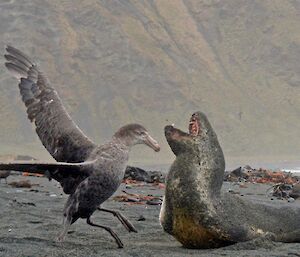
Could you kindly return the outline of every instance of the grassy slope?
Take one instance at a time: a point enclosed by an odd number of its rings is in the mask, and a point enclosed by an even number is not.
[[[172,156],[164,140],[162,129],[166,123],[173,123],[184,129],[191,112],[198,110],[206,112],[218,134],[227,157],[240,156],[278,156],[282,158],[292,158],[298,154],[300,149],[299,127],[300,107],[300,80],[298,60],[300,56],[299,19],[300,5],[295,1],[268,0],[260,1],[235,0],[219,1],[174,0],[170,1],[44,1],[36,0],[16,3],[8,1],[0,3],[0,8],[4,10],[0,17],[0,45],[11,43],[35,57],[57,89],[74,118],[88,135],[98,142],[102,142],[110,137],[116,129],[125,123],[141,121],[164,146],[159,158],[150,151],[140,148],[135,153],[136,159],[146,159],[150,162],[164,162]],[[24,109],[18,96],[16,83],[0,66],[1,93],[0,98],[0,153],[15,152],[39,155],[44,158],[48,155],[42,148],[24,114]]]

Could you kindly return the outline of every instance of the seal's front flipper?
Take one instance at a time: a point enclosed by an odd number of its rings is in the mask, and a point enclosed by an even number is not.
[[[169,210],[173,210],[171,203],[166,203],[167,201],[167,200],[166,196],[164,196],[160,211],[159,217],[159,221],[164,231],[171,235],[173,235],[173,231],[172,233],[173,227],[173,215],[171,211]],[[166,208],[166,204],[168,207],[169,208]]]

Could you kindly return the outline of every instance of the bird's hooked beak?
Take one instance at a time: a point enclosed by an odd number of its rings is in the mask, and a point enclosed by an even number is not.
[[[151,147],[154,151],[159,152],[160,150],[160,146],[156,140],[151,137],[147,132],[143,140],[143,141],[147,146]]]

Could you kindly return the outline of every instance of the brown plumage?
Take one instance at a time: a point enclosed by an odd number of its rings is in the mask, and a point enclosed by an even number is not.
[[[118,236],[108,227],[92,223],[90,217],[96,209],[114,214],[128,231],[137,232],[132,224],[118,212],[104,209],[99,206],[112,195],[118,188],[124,175],[131,147],[137,144],[145,144],[157,151],[161,150],[158,143],[152,138],[144,127],[138,124],[129,124],[119,129],[108,143],[99,146],[92,142],[77,126],[66,111],[57,93],[50,85],[46,78],[33,61],[23,53],[14,47],[6,46],[7,53],[5,57],[8,62],[4,64],[19,81],[20,94],[26,107],[29,120],[35,124],[37,134],[45,147],[57,162],[55,163],[27,162],[0,163],[0,170],[28,171],[35,173],[43,173],[59,182],[62,186],[65,193],[70,195],[64,209],[64,229],[58,238],[61,242],[64,238],[70,225],[80,218],[86,219],[89,225],[99,227],[108,231],[114,238],[119,247],[124,247]]]

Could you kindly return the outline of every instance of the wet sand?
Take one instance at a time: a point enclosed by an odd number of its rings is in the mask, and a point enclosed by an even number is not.
[[[55,238],[60,230],[62,221],[62,212],[67,196],[62,194],[60,186],[54,181],[49,182],[46,178],[10,176],[8,182],[30,179],[31,183],[37,184],[30,189],[18,188],[13,188],[1,181],[0,188],[1,195],[0,200],[0,256],[179,256],[282,256],[300,256],[300,243],[295,244],[275,243],[260,239],[242,243],[219,249],[201,250],[191,250],[182,248],[179,243],[170,236],[163,232],[158,221],[160,206],[146,205],[134,205],[113,200],[112,198],[103,205],[103,207],[121,211],[138,229],[139,233],[128,233],[115,217],[106,213],[95,212],[91,219],[96,223],[110,226],[118,234],[125,245],[124,249],[118,249],[109,234],[103,230],[87,226],[84,220],[77,221],[71,228],[71,232],[67,237],[64,243],[55,243]],[[300,206],[300,199],[290,204],[284,200],[270,200],[264,195],[269,185],[255,184],[247,184],[248,188],[241,188],[237,185],[225,182],[222,190],[229,189],[246,197],[272,204]],[[162,196],[164,192],[156,186],[148,184],[143,186],[127,188],[124,183],[115,195],[120,195],[124,189],[129,193],[134,193],[147,195]],[[147,220],[137,221],[141,214]]]

